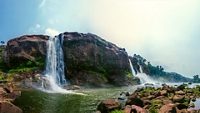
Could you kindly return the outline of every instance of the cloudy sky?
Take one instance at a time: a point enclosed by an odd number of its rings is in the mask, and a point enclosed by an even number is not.
[[[121,47],[125,47],[129,54],[129,55],[133,55],[134,53],[139,54],[156,65],[162,65],[168,71],[175,71],[185,75],[186,76],[191,76],[195,74],[200,74],[200,30],[200,0],[0,0],[0,39],[5,41],[18,36],[26,34],[42,34],[55,35],[61,32],[68,31],[74,31],[86,33],[90,32],[98,35],[105,39],[114,43]]]

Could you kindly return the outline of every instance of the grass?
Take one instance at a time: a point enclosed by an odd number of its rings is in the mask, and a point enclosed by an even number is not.
[[[109,113],[125,113],[121,110],[114,110]]]

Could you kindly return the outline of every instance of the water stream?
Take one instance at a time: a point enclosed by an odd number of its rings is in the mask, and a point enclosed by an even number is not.
[[[86,95],[68,94],[70,93],[65,94],[61,93],[48,93],[38,90],[30,90],[22,91],[22,95],[18,98],[15,100],[14,104],[20,107],[23,111],[23,113],[94,113],[100,101],[109,98],[115,98],[119,97],[121,92],[124,91],[132,92],[136,90],[137,86],[132,86],[134,87],[127,87],[115,88],[117,87],[109,88],[105,88],[89,89],[85,89],[77,91],[75,91],[79,93],[83,93]]]
[[[58,35],[60,36],[50,37],[49,37],[47,50],[46,65],[45,74],[43,80],[42,86],[44,90],[46,90],[54,92],[67,92],[61,86],[64,84],[66,84],[66,82],[64,70],[64,60],[62,47],[63,41],[63,35]],[[49,86],[46,86],[47,85]]]
[[[154,84],[158,83],[158,82],[154,80],[148,75],[143,72],[142,66],[138,64],[140,66],[139,70],[140,68],[140,72],[137,72],[136,76],[134,73],[135,73],[131,60],[129,59],[130,66],[133,77],[138,77],[140,80],[141,84],[150,83],[150,84]]]

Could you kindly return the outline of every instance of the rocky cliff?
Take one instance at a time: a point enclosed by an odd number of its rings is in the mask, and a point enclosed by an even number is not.
[[[124,85],[128,85],[132,83],[132,78],[127,76],[131,71],[129,64],[128,55],[125,49],[116,46],[116,45],[106,41],[103,39],[95,35],[90,33],[86,34],[74,32],[66,32],[59,35],[58,38],[63,37],[63,46],[65,66],[65,71],[66,77],[70,82],[71,84],[82,85],[93,85],[100,86],[103,84]],[[42,70],[44,69],[45,63],[48,36],[40,35],[25,35],[8,41],[4,54],[4,61],[10,69],[17,67],[37,67],[37,69]]]

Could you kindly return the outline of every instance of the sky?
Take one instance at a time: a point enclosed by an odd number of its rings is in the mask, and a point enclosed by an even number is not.
[[[120,47],[126,48],[126,50],[131,57],[134,54],[139,54],[155,65],[162,65],[166,71],[170,71],[177,72],[186,76],[191,77],[196,74],[200,74],[200,61],[199,63],[200,54],[200,0],[0,0],[0,39],[6,41],[19,36],[27,34],[45,34],[53,36],[65,31],[72,32],[93,33],[111,42],[116,44]]]

